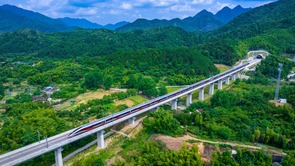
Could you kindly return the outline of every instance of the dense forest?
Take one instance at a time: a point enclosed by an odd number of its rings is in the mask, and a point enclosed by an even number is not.
[[[122,144],[119,144],[123,149],[115,154],[109,153],[116,147],[111,147],[104,151],[98,154],[93,154],[82,159],[75,161],[74,165],[86,165],[90,163],[101,163],[97,165],[102,165],[106,164],[106,160],[115,155],[118,158],[114,165],[171,165],[175,164],[182,165],[241,165],[245,166],[250,165],[273,165],[273,159],[270,153],[263,150],[251,150],[240,148],[237,149],[237,154],[232,155],[232,151],[222,148],[222,144],[213,154],[210,163],[204,163],[198,151],[198,146],[190,145],[195,142],[191,140],[185,143],[179,151],[169,150],[164,143],[159,140],[151,140],[151,136],[155,137],[155,134],[163,134],[173,136],[181,136],[186,132],[194,133],[199,138],[214,140],[221,140],[258,143],[270,148],[268,145],[291,150],[280,165],[290,165],[294,164],[294,145],[295,133],[293,132],[295,116],[294,108],[290,105],[281,106],[277,107],[267,100],[273,97],[273,90],[264,85],[258,84],[248,84],[242,81],[238,81],[230,91],[217,91],[209,101],[194,103],[184,111],[178,112],[173,112],[164,108],[160,108],[157,112],[151,112],[143,122],[144,130],[138,134],[135,138],[125,138]],[[295,90],[294,86],[286,85],[280,96],[289,96],[294,94]],[[196,110],[202,110],[201,112]]]
[[[248,50],[259,49],[266,49],[272,54],[264,59],[254,72],[249,71],[245,73],[250,78],[246,80],[238,80],[230,85],[229,89],[224,91],[217,91],[211,98],[203,102],[196,102],[181,112],[174,112],[164,107],[153,113],[148,114],[143,123],[144,130],[135,138],[122,140],[120,155],[125,159],[121,161],[117,161],[115,165],[169,165],[173,164],[186,165],[204,165],[197,147],[184,145],[180,151],[170,151],[160,142],[149,139],[154,133],[175,136],[180,136],[187,132],[209,140],[217,140],[238,141],[244,143],[257,143],[269,147],[274,147],[284,150],[288,154],[281,165],[294,165],[295,134],[294,130],[295,124],[295,92],[294,83],[289,83],[287,77],[294,64],[290,60],[295,50],[295,16],[292,10],[295,6],[295,1],[289,0],[280,0],[273,3],[259,7],[243,14],[219,29],[209,32],[189,32],[176,27],[163,27],[146,30],[137,30],[129,32],[120,32],[102,29],[96,30],[78,29],[70,32],[44,33],[29,29],[6,33],[0,33],[0,126],[0,154],[38,141],[37,130],[42,138],[49,137],[89,122],[128,108],[127,104],[116,104],[116,101],[122,101],[131,97],[139,97],[144,99],[135,105],[168,93],[167,86],[182,85],[188,85],[220,73],[213,63],[232,65],[247,55]],[[211,165],[272,165],[271,157],[265,151],[250,151],[246,149],[239,149],[236,156],[232,157],[230,151],[218,151],[212,155]],[[111,88],[124,88],[127,92],[118,92],[106,95],[99,99],[93,99],[71,108],[56,109],[55,106],[66,101],[76,103],[74,98],[82,94],[100,91],[106,91]],[[279,96],[288,100],[288,104],[281,106],[276,106],[273,102],[275,82],[278,72],[277,68],[279,63],[283,63],[282,80]],[[91,155],[80,161],[73,165],[103,165],[107,155]],[[70,153],[74,149],[90,142],[95,137],[90,137],[64,148],[66,153]],[[28,163],[49,165],[55,159],[49,154]],[[50,96],[45,95],[42,91],[49,86],[53,86],[59,89]],[[53,100],[59,100],[57,104],[47,101],[41,102],[34,99],[36,97],[44,97]]]
[[[245,55],[248,50],[255,49],[266,49],[273,53],[279,54],[284,53],[295,53],[294,32],[294,13],[292,10],[295,2],[291,0],[281,0],[276,2],[256,8],[246,13],[239,16],[224,26],[216,30],[207,33],[195,32],[188,32],[176,27],[162,27],[146,30],[137,30],[124,33],[102,29],[96,30],[89,30],[79,29],[71,32],[51,33],[47,34],[30,30],[25,30],[0,34],[0,50],[0,54],[15,53],[22,53],[36,57],[66,58],[70,58],[82,56],[84,57],[105,56],[123,51],[128,51],[147,50],[153,48],[163,49],[164,48],[175,48],[179,47],[191,49],[199,51],[204,55],[208,57],[215,62],[228,64],[232,64]]]

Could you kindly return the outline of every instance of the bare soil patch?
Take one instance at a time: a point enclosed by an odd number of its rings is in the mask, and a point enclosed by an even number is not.
[[[151,138],[151,139],[158,140],[159,140],[166,144],[166,146],[169,150],[173,150],[178,151],[182,148],[184,141],[191,140],[189,139],[194,139],[194,138],[188,135],[182,136],[184,137],[176,137],[178,138],[162,135],[156,135],[156,136]]]
[[[229,68],[229,67],[223,64],[214,64],[216,68]]]
[[[107,95],[111,95],[111,94],[116,92],[117,91],[113,91],[109,90],[107,91],[97,90],[99,91],[91,92],[87,92],[78,96],[75,99],[79,102],[77,103],[78,105],[83,103],[84,104],[88,102],[90,100],[96,99],[100,99],[104,97],[103,96]]]
[[[116,106],[123,104],[127,105],[128,107],[132,107],[134,104],[134,102],[130,100],[126,99],[125,100],[117,101],[115,103]]]

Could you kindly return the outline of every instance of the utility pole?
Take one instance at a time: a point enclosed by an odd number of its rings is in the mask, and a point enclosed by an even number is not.
[[[278,76],[278,78],[276,88],[274,102],[278,102],[279,88],[280,84],[280,80],[282,68],[283,64],[281,63],[279,63],[278,73],[279,71]]]

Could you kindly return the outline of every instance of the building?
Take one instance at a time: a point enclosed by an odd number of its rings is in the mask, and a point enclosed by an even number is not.
[[[40,91],[44,94],[45,92],[49,98],[51,94],[52,95],[54,92],[59,91],[59,89],[54,87],[55,86],[50,85],[52,86],[45,87],[43,90]]]
[[[286,104],[287,103],[287,99],[279,99],[278,102],[282,104]]]

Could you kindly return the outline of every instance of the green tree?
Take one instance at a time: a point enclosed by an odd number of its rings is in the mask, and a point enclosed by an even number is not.
[[[231,153],[230,151],[226,151],[222,153],[221,154],[218,150],[218,152],[214,152],[212,156],[211,163],[209,163],[213,166],[225,166],[227,165],[236,166],[240,165],[233,159],[235,158],[232,158]]]
[[[261,132],[259,131],[261,130],[257,129],[254,131],[254,138],[257,142],[260,137]]]
[[[126,81],[127,88],[136,88],[137,90],[138,86],[138,79],[132,74],[133,75],[129,75],[127,82]]]
[[[55,135],[63,131],[67,128],[66,122],[58,117],[54,111],[55,110],[49,109],[40,108],[32,111],[31,112],[27,112],[17,118],[9,119],[5,122],[0,132],[0,145],[3,149],[10,150],[38,141],[38,136],[36,131],[39,130],[42,137]]]
[[[295,150],[291,150],[293,151],[288,151],[287,154],[286,158],[285,156],[282,163],[282,166],[288,166],[295,165]]]
[[[4,88],[2,82],[0,82],[0,101],[4,96]]]
[[[167,94],[167,90],[165,86],[162,84],[161,84],[158,89],[158,95],[161,96]]]
[[[111,85],[112,87],[113,82],[113,78],[110,76],[106,76],[103,81],[104,88],[107,90],[110,89]]]
[[[173,111],[167,111],[161,109],[154,113],[151,113],[149,117],[144,119],[143,124],[147,129],[148,131],[157,133],[161,133],[169,135],[182,135],[184,131],[180,126],[180,123],[173,117],[172,112]]]
[[[156,88],[156,82],[154,81],[155,80],[149,77],[141,77],[140,79],[139,77],[138,85],[138,89],[142,91],[145,95],[150,96],[157,96],[158,92]]]
[[[239,100],[239,96],[237,96],[237,94],[231,92],[225,91],[217,91],[212,97],[210,100],[212,105],[212,106],[217,107],[217,106],[221,106],[225,108],[229,108],[236,104]]]
[[[88,156],[87,156],[80,160],[75,161],[73,164],[73,166],[104,166],[104,162],[103,161],[98,154],[92,154]]]
[[[103,80],[104,78],[102,73],[100,72],[90,72],[92,73],[87,73],[85,76],[85,83],[84,83],[87,89],[96,89],[100,87],[102,84],[103,86]]]
[[[195,117],[195,124],[199,126],[202,126],[203,122],[203,119],[202,114],[197,114]]]

